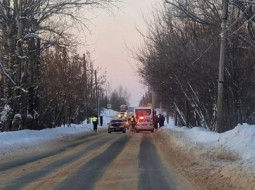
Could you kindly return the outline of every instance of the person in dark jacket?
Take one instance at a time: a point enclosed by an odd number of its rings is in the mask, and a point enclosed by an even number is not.
[[[159,119],[157,115],[155,114],[154,113],[153,122],[154,128],[157,129],[158,127]]]
[[[160,114],[159,115],[159,125],[160,127],[164,126],[164,123],[165,119],[164,115]]]
[[[104,116],[100,115],[100,126],[104,125],[103,124],[103,117]]]
[[[93,128],[95,132],[99,132],[97,130],[98,121],[98,117],[95,113],[94,117],[92,117]]]

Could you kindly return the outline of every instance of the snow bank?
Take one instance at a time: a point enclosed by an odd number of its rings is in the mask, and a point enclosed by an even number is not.
[[[250,170],[253,173],[255,173],[255,129],[255,125],[242,124],[237,126],[232,130],[222,133],[216,133],[200,127],[189,128],[185,127],[179,127],[171,126],[163,127],[167,130],[176,138],[176,142],[178,146],[184,150],[196,152],[197,156],[206,155],[210,157],[214,157],[217,159],[228,160],[234,162],[236,159],[236,162],[246,169]]]
[[[243,124],[245,125],[240,125],[235,127],[234,129],[221,134],[220,135],[218,141],[219,144],[226,147],[231,150],[238,153],[243,159],[248,159],[255,158],[255,126],[253,125]]]

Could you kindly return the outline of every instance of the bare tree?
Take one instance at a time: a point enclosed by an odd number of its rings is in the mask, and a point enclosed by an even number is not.
[[[129,105],[130,92],[129,94],[127,90],[127,89],[122,86],[120,86],[112,92],[110,98],[110,102],[112,105],[112,109],[116,110],[117,112],[120,108],[120,106],[124,104],[125,105]]]
[[[221,7],[219,1],[199,1],[178,0],[174,1],[164,1],[167,3],[165,9],[157,10],[157,14],[152,22],[148,23],[149,34],[144,35],[145,46],[140,49],[136,55],[141,64],[138,71],[147,85],[151,87],[159,97],[165,109],[170,111],[172,115],[177,111],[181,122],[184,126],[188,123],[190,127],[199,125],[215,131],[216,94],[217,88],[218,58],[218,50],[219,46],[218,42],[220,31],[220,16]],[[254,90],[248,87],[254,85],[253,73],[250,71],[254,63],[252,55],[254,51],[252,38],[247,27],[248,22],[242,11],[235,6],[231,6],[229,12],[230,15],[227,39],[226,69],[225,90],[225,122],[226,130],[233,128],[236,124],[246,119],[242,113],[254,104]]]
[[[22,128],[26,125],[26,121],[31,118],[35,120],[38,114],[37,107],[39,106],[41,73],[40,55],[43,50],[53,45],[57,45],[63,47],[69,45],[69,46],[75,43],[74,39],[68,34],[67,29],[72,26],[73,22],[85,25],[81,20],[80,11],[97,8],[108,8],[115,0],[27,0],[2,0],[0,3],[0,40],[1,44],[0,65],[2,72],[1,78],[3,83],[4,91],[2,99],[5,101],[0,103],[3,108],[7,105],[11,108],[4,112],[7,119],[1,122],[2,130],[14,130],[18,128]]]
[[[94,94],[92,97],[92,94],[95,93],[95,84],[92,84],[92,88],[88,88],[90,81],[94,80],[94,73],[89,72],[94,69],[90,58],[89,51],[81,57],[76,54],[69,55],[64,48],[57,47],[56,49],[51,48],[51,51],[47,51],[43,53],[42,58],[42,86],[43,91],[42,96],[42,102],[43,106],[40,106],[40,113],[44,113],[39,118],[41,124],[46,125],[46,127],[54,126],[58,126],[62,124],[69,124],[70,122],[74,122],[78,123],[85,120],[88,116],[92,116],[94,107],[95,105],[91,102],[96,102]],[[99,82],[102,86],[105,84],[105,80],[101,81],[101,75],[98,79],[98,84]]]

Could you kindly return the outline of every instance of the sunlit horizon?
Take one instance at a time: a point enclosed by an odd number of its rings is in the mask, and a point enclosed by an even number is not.
[[[103,10],[97,13],[97,17],[92,20],[89,26],[90,33],[87,34],[86,41],[87,46],[80,49],[79,51],[84,51],[89,50],[94,61],[95,68],[99,68],[104,72],[106,71],[107,80],[110,85],[110,89],[114,90],[121,86],[127,89],[131,96],[129,100],[131,106],[137,106],[148,88],[140,82],[143,80],[137,74],[136,70],[138,62],[132,57],[131,51],[134,51],[141,46],[143,42],[143,38],[137,29],[146,34],[146,24],[144,18],[145,17],[149,19],[153,9],[152,5],[156,3],[160,4],[163,1],[149,0],[129,0],[120,3],[119,9],[115,9],[111,12]]]

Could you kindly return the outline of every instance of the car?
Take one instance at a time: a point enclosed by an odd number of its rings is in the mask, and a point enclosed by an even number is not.
[[[119,119],[127,119],[128,115],[128,112],[119,112],[117,115]]]
[[[126,121],[122,119],[114,119],[109,122],[111,123],[108,123],[108,133],[115,132],[121,132],[126,133],[127,125],[127,121]]]
[[[149,131],[154,132],[154,128],[152,119],[149,117],[140,117],[137,122],[135,126],[135,132],[137,132],[137,133],[141,131]]]

